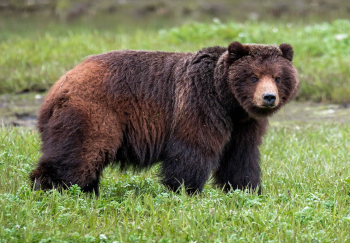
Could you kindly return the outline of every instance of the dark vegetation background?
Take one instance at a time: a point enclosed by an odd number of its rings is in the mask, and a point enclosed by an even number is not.
[[[177,0],[72,0],[0,0],[0,50],[3,55],[0,61],[0,93],[19,93],[31,91],[45,91],[64,73],[89,55],[117,49],[137,49],[179,51],[195,51],[205,46],[226,45],[235,40],[247,43],[279,44],[283,42],[290,42],[295,48],[295,64],[300,74],[301,90],[297,99],[345,104],[350,102],[350,90],[348,79],[350,72],[348,68],[350,52],[350,21],[350,1],[340,0],[279,0],[259,1],[197,0],[193,1]]]
[[[224,20],[238,20],[242,21],[250,19],[257,19],[264,20],[276,18],[286,20],[306,19],[311,20],[329,20],[348,17],[350,10],[350,2],[343,0],[278,0],[256,1],[222,0],[194,0],[192,1],[180,0],[79,0],[0,0],[0,11],[7,12],[27,14],[40,13],[51,18],[55,17],[68,21],[76,19],[82,16],[88,16],[93,17],[99,14],[117,14],[128,15],[133,18],[142,18],[146,16],[169,18],[172,22],[178,17],[177,21],[183,21],[183,18],[191,18],[191,20],[202,20],[211,17],[219,17]]]

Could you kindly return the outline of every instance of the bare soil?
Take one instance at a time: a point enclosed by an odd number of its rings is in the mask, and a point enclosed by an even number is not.
[[[325,122],[350,124],[350,104],[322,104],[299,102],[292,102],[287,105],[270,119],[270,124],[273,126],[282,126],[295,124]],[[31,128],[35,128],[37,113],[39,108],[42,103],[46,93],[27,93],[23,94],[12,95],[8,94],[0,95],[0,122],[6,126],[21,126]]]

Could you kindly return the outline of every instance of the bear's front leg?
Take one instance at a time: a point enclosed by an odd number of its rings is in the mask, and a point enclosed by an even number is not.
[[[171,142],[168,149],[166,158],[162,161],[161,168],[162,183],[173,191],[177,191],[182,184],[184,184],[187,194],[191,195],[195,193],[200,193],[209,177],[212,169],[216,167],[218,163],[218,156],[216,157],[209,154],[201,149],[179,141],[175,142]]]
[[[253,121],[237,125],[235,129],[232,133],[230,142],[225,147],[219,163],[218,169],[213,173],[214,184],[226,191],[238,189],[244,190],[245,189],[250,189],[254,191],[259,186],[258,194],[261,195],[260,178],[261,170],[259,165],[260,159],[260,154],[258,146],[261,144],[262,137],[265,132],[267,124],[267,120],[258,121],[254,119]]]
[[[257,146],[247,147],[244,148],[242,147],[231,146],[224,150],[226,150],[221,160],[218,168],[213,175],[215,184],[226,191],[228,191],[232,188],[233,190],[238,189],[244,190],[245,189],[250,189],[255,190],[259,186],[260,182],[260,174],[261,172],[259,162],[259,151]],[[262,194],[261,193],[261,188],[259,187],[258,195]]]

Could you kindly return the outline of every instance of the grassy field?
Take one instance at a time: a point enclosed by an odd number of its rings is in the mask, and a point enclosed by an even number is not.
[[[337,20],[330,23],[324,23],[308,25],[299,24],[255,22],[235,23],[237,22],[222,23],[218,20],[209,24],[195,23],[159,30],[144,30],[132,28],[127,31],[120,29],[120,25],[109,22],[106,28],[100,23],[93,24],[85,23],[69,25],[48,24],[37,28],[29,23],[18,24],[14,23],[0,25],[0,68],[0,93],[13,92],[19,92],[27,89],[32,90],[48,89],[59,77],[89,55],[105,52],[112,50],[127,49],[159,50],[170,51],[195,51],[203,47],[218,45],[226,46],[231,42],[278,44],[285,42],[291,43],[295,50],[295,57],[294,62],[299,72],[301,83],[301,89],[298,100],[324,101],[341,103],[350,102],[350,88],[348,84],[350,56],[350,20]]]
[[[321,115],[312,121],[307,117],[306,122],[295,122],[293,113],[273,122],[261,148],[261,163],[263,174],[263,194],[259,196],[237,190],[226,194],[208,184],[202,194],[190,197],[183,192],[177,194],[169,191],[158,183],[157,168],[138,174],[120,172],[115,168],[106,168],[100,187],[100,197],[81,193],[79,187],[74,186],[61,194],[54,190],[47,192],[33,192],[29,185],[28,175],[35,166],[40,156],[40,140],[37,130],[0,126],[0,242],[312,242],[350,242],[350,126],[346,119],[339,119],[338,123],[325,122],[323,117],[331,111],[338,115],[347,116],[348,109],[334,111],[328,108],[317,112]],[[350,21],[344,20],[318,24],[251,22],[240,23],[232,22],[224,23],[217,20],[210,23],[195,23],[164,29],[121,29],[120,25],[106,22],[63,24],[40,22],[40,24],[0,21],[0,94],[47,89],[64,73],[89,55],[120,49],[132,49],[178,51],[195,51],[205,46],[226,45],[235,40],[247,43],[279,44],[284,42],[291,43],[295,50],[294,62],[299,72],[301,87],[298,99],[303,100],[343,103],[350,102],[349,70],[350,56]],[[314,116],[311,110],[307,110],[310,116]]]
[[[61,194],[53,190],[42,194],[30,191],[28,176],[40,156],[39,150],[40,144],[37,132],[31,130],[0,128],[0,242],[164,242],[350,242],[350,169],[349,165],[350,137],[350,126],[322,122],[311,125],[299,124],[283,126],[272,126],[266,136],[261,150],[263,178],[263,194],[259,196],[238,191],[225,194],[207,184],[203,193],[199,196],[189,197],[183,193],[177,194],[170,192],[158,183],[156,175],[156,168],[140,174],[121,173],[111,167],[106,170],[100,187],[102,193],[98,199],[90,195],[81,193],[77,186]]]

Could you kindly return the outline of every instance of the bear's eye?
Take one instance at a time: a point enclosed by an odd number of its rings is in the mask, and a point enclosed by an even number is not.
[[[256,77],[252,77],[251,80],[253,82],[257,82],[258,80],[258,78]]]
[[[281,81],[281,78],[280,77],[276,77],[275,79],[275,83],[276,81],[277,83]]]

